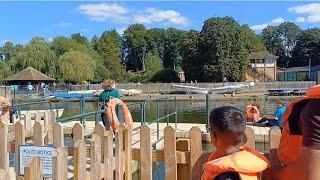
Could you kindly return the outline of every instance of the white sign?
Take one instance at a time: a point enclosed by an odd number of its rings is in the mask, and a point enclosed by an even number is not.
[[[24,168],[27,164],[30,158],[35,157],[37,156],[41,158],[43,171],[42,173],[43,177],[52,177],[52,159],[56,152],[56,148],[52,146],[45,146],[25,145],[20,145],[19,148],[19,175],[24,175]]]

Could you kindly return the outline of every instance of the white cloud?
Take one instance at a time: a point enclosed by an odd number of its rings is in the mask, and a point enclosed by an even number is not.
[[[300,14],[306,14],[307,16],[307,22],[315,23],[320,22],[320,3],[310,3],[312,4],[308,4],[299,6],[295,6],[288,9],[288,11],[293,13]]]
[[[298,23],[300,23],[305,22],[305,18],[303,17],[300,17],[296,18],[295,22]]]
[[[126,27],[119,27],[121,28],[117,28],[116,30],[120,35],[124,35],[123,34],[126,29]]]
[[[128,12],[128,10],[124,7],[115,3],[111,4],[112,3],[103,3],[99,4],[91,4],[81,5],[77,8],[80,12],[81,13],[89,16],[92,21],[96,21],[101,22],[108,20],[111,20],[115,22],[122,22],[126,20],[126,16],[125,16]]]
[[[160,10],[153,8],[148,8],[148,9],[139,14],[133,15],[134,21],[134,22],[147,24],[154,23],[165,23],[181,25],[187,25],[188,23],[188,19],[180,14],[179,12],[172,10]]]
[[[267,27],[267,26],[274,25],[272,26],[278,25],[286,21],[284,20],[286,19],[284,19],[280,17],[275,19],[274,19],[271,21],[266,23],[255,25],[254,25],[250,27],[251,29],[256,31],[257,30],[261,30]]]
[[[54,40],[52,39],[54,38],[50,37],[46,39],[49,41],[47,42],[52,42]]]
[[[72,23],[71,22],[61,21],[57,23],[56,26],[63,28],[72,26]]]

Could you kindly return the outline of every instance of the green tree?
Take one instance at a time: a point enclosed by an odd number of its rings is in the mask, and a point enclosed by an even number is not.
[[[140,24],[131,24],[124,32],[124,47],[125,61],[127,70],[140,71],[140,70],[144,71],[145,69],[145,59],[149,51],[153,49],[153,43],[151,39],[151,37],[144,25]]]
[[[255,34],[250,28],[247,24],[245,24],[241,26],[241,31],[244,42],[245,47],[248,53],[254,52],[265,51],[266,51],[266,48],[263,42],[261,37],[260,36]]]
[[[98,51],[102,58],[102,61],[104,65],[108,71],[110,76],[110,78],[115,79],[119,81],[123,81],[125,78],[125,70],[122,64],[121,63],[121,38],[119,34],[114,30],[110,30],[112,31],[105,31],[101,36],[99,40],[98,47]]]
[[[145,61],[145,66],[147,74],[148,79],[149,78],[153,76],[155,74],[163,69],[163,67],[161,63],[161,59],[156,55],[151,54],[153,53],[148,53],[148,54]]]
[[[63,80],[68,81],[72,81],[79,82],[84,81],[91,80],[94,78],[95,68],[95,61],[88,54],[77,51],[71,51],[66,53],[59,58],[62,74]]]
[[[86,46],[89,46],[88,38],[85,36],[83,36],[79,33],[75,33],[71,35],[71,39],[76,41],[78,43],[82,44]]]
[[[2,48],[0,52],[0,57],[1,57],[0,59],[4,60],[8,60],[12,59],[15,55],[16,54],[15,47],[13,43],[9,41],[7,41]]]
[[[17,53],[15,65],[20,68],[18,69],[20,70],[30,66],[48,75],[55,77],[56,73],[57,59],[54,52],[50,49],[50,45],[44,38],[36,37],[34,37],[18,54]]]
[[[12,75],[12,73],[9,66],[2,60],[0,60],[0,81],[1,81],[5,78],[11,75]]]
[[[160,58],[161,59],[163,58],[164,50],[164,46],[166,39],[166,31],[162,28],[152,28],[148,30],[148,32],[150,35],[152,41],[151,45],[152,50],[151,50],[154,55],[158,55]]]
[[[225,76],[229,81],[243,81],[245,78],[245,74],[248,62],[247,61],[247,52],[245,48],[240,26],[233,18],[229,17],[224,17],[222,18],[219,17],[215,18],[211,18],[205,21],[204,25],[201,32],[200,49],[201,60],[199,63],[200,66],[203,65],[203,77],[202,81],[222,81]]]
[[[185,73],[186,79],[188,81],[199,79],[201,79],[202,73],[201,75],[202,68],[201,63],[199,64],[200,59],[199,58],[199,39],[200,33],[196,31],[192,30],[190,32],[184,33],[181,39],[180,51],[182,58],[182,63],[183,69]]]
[[[166,69],[167,68],[177,69],[176,66],[179,67],[181,66],[181,57],[179,51],[180,53],[180,40],[183,32],[179,30],[173,28],[169,28],[166,32],[164,47],[164,53],[162,61],[163,61],[163,65]]]
[[[168,68],[166,68],[158,72],[151,78],[151,82],[156,82],[169,83],[174,82],[176,83],[180,81],[180,80],[176,71],[172,69]]]
[[[290,64],[290,66],[308,66],[309,64],[309,58],[311,62],[311,66],[313,66],[320,65],[320,29],[318,28],[313,28],[304,31],[298,36],[297,40],[296,45],[293,50],[293,55],[292,59],[293,59]]]

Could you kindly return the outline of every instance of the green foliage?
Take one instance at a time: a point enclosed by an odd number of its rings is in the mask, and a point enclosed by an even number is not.
[[[149,53],[146,58],[145,62],[145,66],[147,74],[147,78],[149,78],[153,76],[155,74],[163,69],[163,66],[162,66],[160,58],[156,55],[154,55],[151,53]]]
[[[0,50],[0,60],[8,60],[12,59],[15,55],[16,53],[15,48],[13,43],[9,41],[8,40]]]
[[[303,32],[298,36],[296,45],[293,50],[293,55],[292,60],[290,64],[290,66],[308,66],[309,64],[309,58],[311,62],[311,66],[319,65],[320,63],[320,29],[318,28],[312,28],[314,29],[310,29]]]
[[[169,83],[173,82],[176,83],[180,81],[180,80],[178,76],[177,72],[172,69],[168,68],[166,68],[158,72],[151,78],[151,82],[158,82]]]
[[[266,51],[266,48],[260,36],[255,34],[249,27],[247,24],[241,26],[241,31],[244,42],[244,45],[248,53],[254,52],[265,51]]]
[[[86,36],[83,36],[79,33],[75,33],[71,35],[71,39],[77,42],[78,43],[82,44],[86,46],[89,46],[88,40]]]
[[[173,28],[169,28],[166,32],[164,47],[164,53],[162,61],[163,61],[163,65],[165,68],[169,68],[176,69],[176,66],[180,67],[181,65],[181,57],[179,52],[180,50],[179,44],[180,46],[180,40],[182,35],[182,31]]]
[[[203,65],[203,77],[202,81],[211,81],[220,82],[225,77],[230,81],[244,81],[247,64],[247,52],[244,45],[243,40],[241,33],[241,27],[233,18],[229,17],[222,18],[211,18],[205,21],[204,25],[201,32],[200,48],[201,60],[198,65]]]
[[[95,74],[95,61],[87,54],[77,51],[70,51],[61,56],[59,59],[61,67],[62,74],[65,81],[70,81],[79,82],[93,79]]]
[[[3,79],[11,75],[12,75],[12,73],[9,66],[2,60],[0,60],[0,81],[2,81],[2,79]]]

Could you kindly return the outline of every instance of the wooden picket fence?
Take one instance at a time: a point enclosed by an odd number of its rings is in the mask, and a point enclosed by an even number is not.
[[[160,150],[152,150],[151,133],[150,129],[147,125],[143,125],[140,130],[140,148],[132,148],[132,128],[121,125],[115,132],[105,130],[104,126],[100,124],[94,128],[94,132],[91,136],[89,143],[84,140],[84,131],[83,127],[80,123],[76,123],[73,127],[73,137],[74,145],[71,147],[64,146],[64,131],[63,126],[59,123],[53,123],[51,127],[47,127],[38,120],[33,124],[31,142],[37,146],[42,146],[46,144],[54,144],[56,148],[56,153],[53,158],[52,177],[53,180],[64,180],[70,178],[77,180],[89,179],[94,180],[102,179],[109,180],[115,179],[118,180],[123,179],[132,180],[132,160],[139,161],[140,180],[152,180],[152,163],[161,162],[165,164],[165,179],[173,180],[178,179],[200,179],[202,170],[202,164],[206,161],[208,153],[202,152],[202,133],[199,128],[194,127],[190,130],[188,139],[177,139],[175,130],[171,126],[167,126],[164,130],[164,148]],[[0,180],[5,179],[13,179],[38,180],[42,179],[42,163],[40,157],[34,157],[30,159],[24,169],[24,177],[19,176],[18,163],[19,152],[18,149],[20,145],[26,144],[26,130],[25,126],[21,121],[17,121],[14,125],[14,140],[8,139],[8,124],[4,121],[0,121]],[[270,152],[266,155],[273,164],[278,163],[276,155],[276,150],[278,146],[280,137],[280,131],[277,127],[270,130]],[[248,138],[246,145],[255,148],[255,136],[252,128],[247,128],[246,131]],[[14,153],[15,155],[13,170],[9,168],[8,157],[9,152]],[[68,161],[73,158],[73,162]]]

